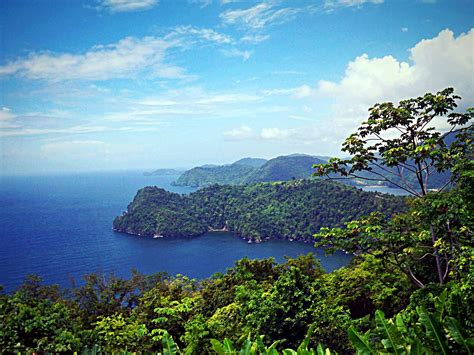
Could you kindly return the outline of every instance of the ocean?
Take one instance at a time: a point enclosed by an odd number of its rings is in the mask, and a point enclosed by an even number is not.
[[[8,293],[17,288],[28,274],[36,274],[42,277],[45,284],[58,284],[64,287],[70,286],[72,279],[80,283],[81,277],[92,272],[111,273],[123,277],[129,277],[133,268],[146,274],[164,271],[173,275],[178,273],[199,279],[206,278],[217,272],[224,272],[242,257],[257,258],[273,257],[280,262],[285,261],[285,256],[294,257],[312,252],[320,259],[323,267],[329,271],[347,264],[351,257],[341,252],[331,256],[325,256],[323,250],[314,248],[311,244],[278,240],[269,241],[259,244],[251,244],[229,233],[209,233],[199,237],[186,239],[155,239],[116,233],[111,229],[113,219],[124,211],[140,187],[156,185],[177,193],[191,193],[194,188],[178,187],[170,185],[178,176],[145,176],[139,171],[108,172],[26,176],[0,176],[0,283]]]

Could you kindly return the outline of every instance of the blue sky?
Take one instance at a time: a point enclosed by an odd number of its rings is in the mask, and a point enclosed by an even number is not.
[[[380,101],[396,101],[453,86],[464,99],[460,109],[474,105],[474,1],[398,0],[245,1],[225,0],[99,0],[95,1],[3,0],[0,4],[0,173],[17,174],[119,169],[148,169],[164,167],[188,167],[205,163],[228,163],[246,156],[269,158],[284,154],[303,153],[318,155],[337,155],[343,140],[365,118],[369,107]]]

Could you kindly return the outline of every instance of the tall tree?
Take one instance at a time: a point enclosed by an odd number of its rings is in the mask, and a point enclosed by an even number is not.
[[[461,176],[456,172],[472,165],[473,149],[473,127],[470,122],[474,116],[474,109],[468,109],[465,113],[455,112],[459,98],[451,87],[434,94],[428,93],[423,96],[402,101],[398,105],[388,102],[374,105],[369,111],[369,117],[356,132],[350,135],[343,144],[342,150],[352,155],[350,159],[331,158],[328,163],[314,165],[315,175],[338,179],[357,178],[370,181],[383,181],[399,187],[416,198],[424,198],[430,191],[430,178],[435,172],[442,173],[451,170],[455,172],[452,178],[434,193],[439,193]],[[435,261],[439,283],[443,284],[448,275],[452,253],[445,247],[443,251],[441,238],[450,241],[446,244],[454,246],[450,218],[441,218],[443,226],[437,221],[429,222],[430,247],[433,253],[424,253],[422,258],[432,254]],[[333,241],[345,239],[339,232],[334,230],[329,233],[324,232],[319,236],[325,236]],[[412,272],[408,270],[413,282],[422,288],[423,284]],[[430,208],[435,209],[435,204],[439,205],[439,199],[433,198],[427,200]],[[441,124],[448,127],[444,132],[436,128]],[[449,206],[442,212],[446,217]],[[405,236],[406,240],[413,242],[413,238]],[[422,211],[426,216],[426,203]],[[454,135],[454,142],[448,143]]]

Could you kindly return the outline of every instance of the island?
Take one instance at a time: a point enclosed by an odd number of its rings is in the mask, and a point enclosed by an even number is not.
[[[188,195],[182,195],[170,192],[158,187],[146,187],[138,191],[134,199],[125,212],[114,220],[113,229],[118,232],[151,237],[189,237],[198,236],[212,230],[223,230],[231,232],[248,240],[258,242],[272,238],[284,238],[294,240],[309,241],[321,227],[332,227],[343,226],[345,222],[365,216],[374,211],[378,211],[388,216],[405,209],[405,198],[373,192],[368,192],[338,183],[324,180],[301,179],[285,182],[260,183],[245,185],[213,185],[199,190]]]

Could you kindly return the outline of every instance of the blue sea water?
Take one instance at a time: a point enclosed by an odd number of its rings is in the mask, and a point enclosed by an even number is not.
[[[43,176],[30,176],[0,177],[0,283],[8,293],[18,287],[28,274],[39,274],[46,283],[69,287],[71,277],[78,282],[83,275],[94,272],[112,273],[124,277],[130,276],[132,267],[146,274],[164,271],[173,274],[181,273],[193,278],[206,278],[217,272],[223,272],[234,265],[235,261],[243,257],[256,258],[275,257],[277,261],[284,261],[284,256],[295,257],[312,251],[320,260],[327,272],[346,264],[351,257],[342,253],[327,257],[322,250],[316,249],[310,244],[276,240],[253,245],[229,233],[210,233],[191,239],[155,239],[116,233],[110,229],[114,217],[122,213],[139,188],[151,185],[159,186],[171,191],[182,193],[193,192],[192,188],[175,187],[170,184],[177,176],[144,176],[140,171],[117,172],[70,174]]]

